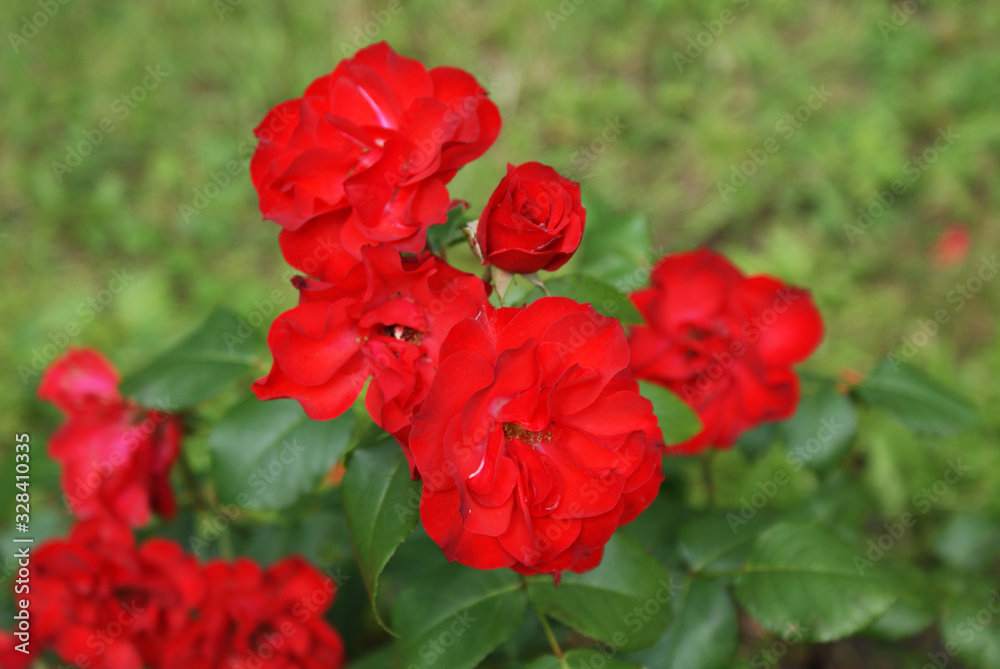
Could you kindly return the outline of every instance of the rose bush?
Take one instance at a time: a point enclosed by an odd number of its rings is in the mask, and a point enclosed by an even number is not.
[[[866,377],[798,376],[794,369],[820,345],[825,326],[811,294],[768,275],[747,277],[723,255],[706,249],[648,258],[652,236],[642,217],[618,219],[595,204],[588,221],[578,185],[538,162],[511,165],[475,223],[447,190],[457,170],[486,151],[500,131],[499,113],[470,74],[452,67],[427,68],[382,44],[363,49],[264,118],[250,171],[263,215],[282,226],[278,244],[297,276],[298,305],[279,314],[273,303],[257,303],[256,317],[274,317],[266,342],[253,330],[254,320],[220,309],[175,346],[124,380],[96,350],[72,349],[45,372],[37,393],[67,416],[48,443],[72,517],[36,526],[30,511],[36,484],[52,470],[26,432],[14,436],[16,561],[1,565],[12,578],[16,628],[0,635],[0,664],[19,669],[49,653],[85,669],[308,669],[358,667],[674,667],[719,669],[764,641],[774,642],[748,660],[751,666],[774,665],[788,649],[810,665],[822,660],[805,642],[832,642],[850,635],[935,642],[924,630],[940,619],[942,639],[989,669],[996,643],[984,621],[979,642],[954,637],[964,623],[982,620],[982,579],[962,579],[975,559],[989,567],[991,544],[967,539],[982,518],[962,517],[918,567],[885,555],[917,522],[909,511],[861,548],[872,523],[869,496],[860,495],[864,455],[849,459],[863,410],[883,408],[920,434],[954,434],[977,423],[976,411],[958,396],[892,356]],[[914,500],[923,515],[972,469],[959,460]],[[924,578],[931,572],[946,574],[932,596]],[[542,283],[535,272],[559,271]]]

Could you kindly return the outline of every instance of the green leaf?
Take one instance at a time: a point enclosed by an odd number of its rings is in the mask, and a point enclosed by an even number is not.
[[[146,406],[155,407],[163,405],[173,410],[188,408],[214,396],[230,384],[250,373],[259,361],[258,354],[263,345],[263,338],[241,318],[224,309],[218,309],[194,332],[176,346],[160,356],[143,369],[125,378],[121,385],[122,393]]]
[[[941,385],[923,372],[895,358],[891,357],[878,365],[872,373],[857,389],[858,394],[865,403],[887,410],[914,431],[947,436],[975,426],[979,421],[977,410],[967,400]]]
[[[787,461],[795,466],[796,470],[801,469],[803,465],[817,471],[826,471],[839,464],[847,454],[858,430],[858,417],[854,405],[847,397],[828,385],[823,385],[815,394],[802,397],[795,415],[781,426],[788,451]]]
[[[890,641],[898,641],[912,637],[929,627],[935,620],[935,614],[908,601],[896,600],[885,614],[865,630],[866,634]]]
[[[752,463],[767,453],[777,439],[779,429],[777,423],[763,423],[757,427],[742,434],[736,443],[736,447]]]
[[[427,231],[427,239],[429,247],[433,253],[440,254],[441,250],[457,243],[465,241],[465,236],[461,229],[464,225],[475,217],[468,215],[468,210],[466,206],[459,205],[448,211],[446,223],[430,226]]]
[[[940,598],[937,593],[938,583],[932,583],[932,577],[927,574],[925,570],[911,563],[898,563],[886,570],[886,576],[895,582],[895,587],[899,597],[885,613],[863,632],[867,635],[891,641],[906,639],[919,633],[931,625],[937,617],[940,609]]]
[[[733,571],[743,567],[758,534],[770,525],[762,518],[752,518],[752,522],[746,522],[737,510],[725,514],[709,515],[691,520],[682,525],[679,533],[678,550],[692,572],[704,574],[715,574]]]
[[[628,662],[615,658],[613,654],[594,648],[583,648],[569,651],[564,656],[565,661],[571,669],[597,667],[604,669],[641,669],[641,665],[632,662]],[[537,659],[529,664],[525,669],[562,669],[564,665],[560,663],[558,658],[552,654]]]
[[[995,561],[997,554],[1000,549],[1000,524],[984,512],[975,514],[955,514],[950,516],[934,542],[933,551],[944,563],[954,568],[969,571],[984,570]]]
[[[680,527],[692,516],[692,510],[684,503],[687,498],[685,488],[686,482],[681,480],[672,472],[667,471],[659,492],[648,508],[635,519],[616,532],[632,539],[664,566],[680,568],[682,563],[678,551],[677,538]],[[680,457],[667,457],[663,459],[664,464],[673,464]]]
[[[332,508],[312,511],[301,517],[296,517],[289,523],[287,519],[290,514],[266,523],[249,523],[236,527],[232,533],[233,551],[238,555],[247,557],[262,565],[268,565],[291,555],[299,555],[315,565],[352,562],[352,557],[345,520],[339,509]],[[296,514],[301,513],[300,508],[295,508]],[[338,582],[344,579],[337,577]]]
[[[472,669],[495,648],[517,631],[525,617],[527,604],[520,578],[509,570],[478,570],[456,565],[449,565],[425,575],[400,593],[393,608],[394,625],[401,638],[398,642],[398,666],[413,669],[435,667],[453,669]]]
[[[420,484],[411,479],[407,462],[401,449],[395,440],[381,445],[356,451],[350,459],[342,483],[342,499],[351,539],[376,619],[384,627],[377,605],[379,577],[387,562],[416,526],[419,516]]]
[[[876,565],[864,561],[864,552],[847,544],[825,527],[817,523],[786,522],[775,525],[759,535],[742,572],[737,578],[735,591],[739,601],[758,622],[771,631],[781,635],[795,634],[811,640],[826,642],[847,636],[867,626],[886,612],[897,597],[895,582]]]
[[[839,469],[831,472],[822,480],[821,485],[795,509],[803,514],[797,518],[819,521],[835,528],[843,528],[848,532],[853,532],[854,528],[861,527],[870,519],[872,510],[877,504],[872,497],[870,488],[855,474]]]
[[[390,646],[385,646],[378,650],[350,663],[346,669],[394,669],[394,649]]]
[[[645,217],[639,213],[622,217],[611,214],[599,203],[585,196],[584,201],[587,212],[586,229],[579,249],[573,259],[590,274],[614,285],[622,292],[630,292],[648,284],[650,271],[648,266],[664,253],[661,249],[653,250],[649,226]]]
[[[587,636],[625,650],[636,650],[650,646],[661,636],[671,619],[671,600],[675,593],[664,567],[630,539],[616,535],[607,545],[601,564],[593,570],[582,574],[565,573],[557,587],[550,577],[534,577],[528,583],[528,597],[541,612],[557,619]]]
[[[652,402],[654,412],[657,417],[665,441],[668,446],[685,442],[700,432],[702,428],[701,421],[695,412],[675,394],[664,388],[645,381],[639,381],[641,395]]]
[[[213,459],[212,474],[220,500],[253,509],[283,509],[290,505],[303,494],[314,490],[333,465],[341,460],[351,444],[356,420],[351,412],[329,421],[310,420],[296,400],[284,399],[262,402],[251,395],[234,407],[216,426],[209,439],[209,446]]]
[[[1000,613],[1000,594],[995,583],[987,583],[977,580],[960,596],[949,599],[945,605],[945,613],[941,620],[941,632],[946,648],[942,651],[937,651],[932,654],[944,662],[950,659],[948,653],[961,658],[963,662],[977,669],[997,669],[1000,665],[1000,628],[997,624],[997,617]]]
[[[665,669],[723,669],[730,666],[729,661],[736,649],[738,637],[738,617],[737,610],[729,595],[726,582],[722,579],[688,578],[684,579],[683,589],[675,599],[674,609],[675,623],[653,648],[628,658],[640,661],[651,667],[661,667]]]
[[[581,274],[561,275],[544,283],[550,295],[567,297],[582,303],[589,303],[600,314],[617,319],[624,325],[638,325],[644,322],[642,316],[626,296],[607,283],[593,277]]]

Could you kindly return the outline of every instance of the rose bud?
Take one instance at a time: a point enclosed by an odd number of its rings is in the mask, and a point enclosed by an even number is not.
[[[516,167],[508,164],[508,172],[495,190],[478,221],[476,236],[485,263],[511,273],[530,274],[539,270],[554,271],[563,266],[578,248],[584,231],[586,213],[581,203],[579,184],[560,175],[551,167],[535,162],[529,162]]]

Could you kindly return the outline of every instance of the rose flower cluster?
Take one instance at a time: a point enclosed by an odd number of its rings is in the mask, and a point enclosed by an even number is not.
[[[259,399],[294,397],[314,420],[332,419],[348,409],[366,385],[365,405],[375,423],[396,437],[416,477],[424,480],[420,519],[450,560],[481,568],[509,567],[526,574],[589,570],[598,564],[610,535],[649,505],[658,490],[663,444],[650,402],[641,397],[629,364],[629,347],[622,325],[587,306],[562,298],[543,298],[523,308],[494,308],[487,299],[492,289],[479,278],[456,269],[428,250],[427,228],[445,222],[453,203],[445,187],[460,167],[480,156],[498,137],[501,116],[482,88],[467,72],[447,67],[428,69],[381,43],[364,49],[309,86],[302,97],[276,106],[257,130],[260,143],[251,165],[263,215],[283,227],[278,240],[288,263],[311,276],[295,280],[300,303],[274,320],[267,340],[275,361],[269,374],[253,386]],[[579,246],[586,222],[578,185],[538,162],[510,168],[480,217],[475,235],[485,263],[511,273],[530,273],[562,267]],[[292,120],[278,133],[271,129],[278,116]]]
[[[137,547],[131,528],[147,525],[154,511],[169,518],[176,508],[168,474],[181,449],[182,421],[179,415],[143,408],[118,393],[118,373],[97,351],[73,348],[48,367],[38,389],[39,397],[54,403],[67,417],[48,442],[49,455],[61,465],[61,482],[68,507],[78,518],[67,539],[45,541],[31,556],[30,590],[15,590],[15,598],[26,600],[31,617],[30,636],[16,628],[11,634],[0,632],[0,668],[20,669],[48,650],[70,665],[82,669],[335,669],[343,664],[344,648],[338,633],[322,619],[335,597],[336,584],[297,556],[287,558],[266,569],[246,560],[200,564],[173,541],[154,538]]]
[[[66,540],[47,541],[33,555],[30,593],[17,596],[29,599],[32,622],[29,654],[16,651],[18,639],[0,636],[0,660],[6,669],[21,669],[44,650],[52,650],[61,660],[81,669],[336,669],[343,665],[343,643],[336,631],[323,620],[323,614],[334,599],[336,584],[299,558],[287,558],[264,570],[252,562],[241,559],[232,564],[216,561],[201,565],[172,541],[152,538],[138,547],[128,526],[105,518],[78,521]]]
[[[300,303],[274,319],[267,338],[274,364],[251,388],[259,399],[294,398],[313,420],[329,420],[346,412],[365,390],[364,405],[376,425],[395,437],[421,486],[420,519],[447,559],[481,569],[509,568],[526,575],[587,571],[597,566],[613,533],[651,505],[663,480],[661,456],[729,446],[748,428],[791,416],[799,399],[799,383],[792,366],[807,358],[822,340],[823,322],[809,294],[769,276],[746,277],[724,257],[704,249],[665,256],[653,268],[651,285],[629,296],[646,322],[626,331],[619,321],[566,297],[543,297],[519,306],[503,306],[511,275],[555,271],[568,263],[584,238],[586,219],[579,185],[538,162],[510,165],[479,216],[465,230],[472,250],[488,269],[483,278],[461,271],[433,252],[427,232],[465,202],[453,199],[447,188],[459,169],[484,154],[500,134],[500,113],[473,75],[453,67],[426,67],[380,43],[363,49],[311,84],[301,97],[277,105],[257,128],[251,174],[263,216],[281,226],[278,241],[285,259],[304,275],[293,279]],[[166,407],[146,408],[120,395],[115,369],[93,350],[71,350],[47,371],[38,392],[67,416],[48,448],[62,468],[62,486],[71,510],[81,519],[67,538],[42,545],[32,560],[33,653],[48,649],[78,666],[112,669],[316,669],[342,666],[344,644],[322,617],[335,595],[335,584],[299,558],[288,558],[265,569],[245,559],[200,564],[170,541],[155,538],[137,547],[130,528],[145,525],[154,512],[169,518],[176,506],[168,477],[182,446],[183,421]],[[666,446],[651,402],[641,396],[638,378],[674,391],[699,415],[703,429],[684,444]],[[0,659],[6,667],[26,666],[15,634],[0,634]]]
[[[453,267],[429,249],[428,228],[446,221],[449,210],[466,203],[451,199],[446,186],[459,168],[483,154],[499,135],[500,113],[471,75],[451,67],[428,69],[381,43],[363,49],[307,88],[302,97],[275,106],[256,130],[260,142],[251,165],[263,217],[281,225],[279,244],[288,263],[308,276],[294,279],[300,304],[275,318],[267,338],[274,365],[252,388],[259,399],[295,398],[313,420],[328,420],[345,412],[367,386],[364,403],[373,421],[396,438],[410,465],[412,476],[423,481],[420,511],[424,528],[450,559],[482,569],[509,567],[523,574],[578,572],[596,567],[611,533],[645,509],[658,493],[663,452],[689,452],[730,444],[739,433],[760,422],[785,417],[794,409],[799,386],[789,366],[805,357],[818,342],[822,327],[807,294],[766,278],[746,279],[722,258],[699,251],[716,262],[689,263],[683,255],[664,259],[654,274],[654,287],[632,296],[649,325],[635,328],[628,338],[620,323],[570,299],[545,297],[521,307],[493,307],[490,293],[504,290],[511,276],[563,268],[580,245],[587,225],[579,185],[539,162],[511,165],[466,235],[495,285]],[[640,395],[636,377],[652,380],[680,393],[701,417],[705,428],[694,440],[667,451],[650,402]],[[780,293],[793,302],[779,324],[762,326],[756,338],[740,326]],[[699,380],[722,351],[736,360],[703,388]],[[747,347],[743,353],[729,351],[731,341]]]

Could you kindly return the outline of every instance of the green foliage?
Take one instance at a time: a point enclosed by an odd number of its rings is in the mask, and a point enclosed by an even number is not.
[[[312,421],[295,400],[285,399],[262,402],[250,394],[219,421],[209,439],[213,460],[212,474],[220,501],[254,509],[279,510],[292,505],[300,496],[313,490],[334,465],[342,460],[351,445],[356,425],[355,417],[350,412],[330,421]]]
[[[945,606],[945,613],[940,623],[945,648],[934,655],[946,662],[950,657],[958,657],[976,669],[991,669],[1000,665],[1000,630],[996,623],[997,609],[1000,609],[1000,595],[994,582],[976,581],[966,591],[948,600]]]
[[[605,316],[616,318],[624,325],[635,325],[643,322],[642,317],[626,296],[607,283],[589,276],[572,274],[560,276],[545,283],[546,288],[551,295],[569,297],[581,303],[588,303],[599,313]]]
[[[648,281],[650,264],[664,253],[653,249],[649,225],[645,215],[635,214],[623,216],[614,214],[591,196],[585,195],[584,200],[587,211],[587,222],[581,245],[573,260],[574,265],[580,267],[588,274],[613,284],[620,291],[629,292],[645,286]]]
[[[665,441],[668,446],[682,443],[700,432],[702,426],[697,414],[672,392],[661,387],[645,381],[639,381],[640,391],[643,396],[652,402],[654,412],[656,416]]]
[[[405,457],[393,439],[388,442],[356,451],[352,456],[343,481],[343,505],[355,552],[371,601],[373,611],[380,625],[384,625],[378,610],[378,593],[379,577],[386,564],[416,525],[419,517],[420,485],[410,479],[409,470]]]
[[[949,435],[975,426],[978,422],[977,411],[967,400],[932,379],[924,372],[894,358],[890,358],[879,365],[857,390],[862,400],[875,407],[886,409],[909,427],[917,431],[940,435]]]
[[[600,566],[583,574],[565,573],[557,587],[551,577],[533,577],[528,584],[528,597],[541,613],[550,615],[589,637],[623,650],[635,650],[650,646],[662,635],[671,619],[671,601],[675,594],[666,570],[631,540],[623,537],[615,537],[608,543]]]
[[[731,657],[735,651],[738,638],[738,615],[736,607],[729,594],[727,584],[724,580],[676,576],[684,582],[681,590],[674,600],[675,623],[654,647],[632,657],[646,666],[693,669],[722,669],[730,666]]]
[[[451,564],[427,574],[401,592],[393,607],[393,626],[400,637],[397,659],[400,666],[415,667],[447,666],[456,669],[472,669],[492,650],[517,630],[526,614],[527,604],[521,580],[509,570],[480,571]]]
[[[446,223],[429,227],[427,232],[428,246],[434,253],[439,254],[450,246],[461,243],[467,239],[461,228],[475,218],[474,214],[470,215],[469,211],[462,206],[452,208],[449,212]]]
[[[874,565],[859,565],[858,559],[862,554],[821,525],[813,523],[781,523],[760,534],[737,579],[735,592],[740,602],[756,620],[773,632],[787,638],[795,637],[826,642],[852,634],[865,627],[886,612],[898,595],[895,585]]]
[[[843,461],[857,433],[859,423],[857,413],[853,404],[846,396],[835,391],[831,386],[824,384],[816,393],[802,396],[796,414],[783,425],[784,438],[793,464],[801,463],[810,468],[819,471],[828,471]]]
[[[680,554],[693,573],[710,575],[717,574],[725,574],[742,568],[758,534],[769,526],[762,521],[747,525],[734,521],[736,514],[731,512],[726,514],[708,514],[691,520],[681,526],[678,538],[678,546]]]
[[[640,665],[623,661],[596,649],[578,649],[566,653],[564,657],[566,665],[570,667],[590,667],[599,666],[603,669],[639,669]],[[525,669],[562,669],[563,665],[556,656],[547,656],[538,659],[528,665]]]
[[[830,638],[856,630],[872,638],[840,641],[835,651],[881,653],[882,667],[922,666],[934,657],[975,667],[1000,667],[995,624],[973,627],[995,588],[1000,471],[997,447],[1000,360],[996,327],[1000,296],[992,282],[964,295],[981,256],[1000,246],[998,177],[995,84],[1000,78],[1000,59],[990,55],[1000,27],[1000,13],[956,0],[925,3],[899,27],[891,21],[897,5],[821,1],[814,12],[797,12],[791,3],[752,4],[689,63],[675,59],[724,9],[717,3],[586,3],[552,27],[546,15],[560,6],[519,0],[497,7],[468,3],[411,3],[376,36],[424,62],[466,66],[486,84],[507,120],[496,147],[449,183],[450,194],[472,204],[429,233],[436,249],[461,241],[458,223],[476,215],[511,160],[540,159],[581,182],[587,201],[587,229],[580,251],[549,285],[592,276],[623,295],[647,285],[650,266],[665,252],[705,244],[725,251],[749,273],[766,272],[811,289],[827,325],[826,342],[808,369],[827,376],[876,368],[849,396],[806,386],[802,405],[790,422],[760,427],[704,468],[698,458],[668,458],[669,476],[654,507],[621,533],[637,530],[659,566],[683,569],[671,627],[635,660],[654,667],[744,666],[773,640],[748,623],[731,654],[731,592],[750,617],[781,635],[795,619]],[[290,467],[253,502],[232,533],[237,553],[272,558],[299,548],[313,560],[347,538],[345,510],[353,541],[371,530],[360,578],[346,586],[334,608],[357,620],[348,639],[352,659],[393,642],[364,611],[365,595],[396,612],[393,628],[417,645],[378,651],[359,667],[403,666],[442,630],[433,616],[470,589],[514,588],[484,601],[477,630],[440,657],[436,666],[504,666],[488,654],[524,617],[524,598],[510,573],[479,574],[444,565],[440,551],[423,535],[410,537],[387,566],[406,524],[389,531],[388,516],[328,491],[314,495],[320,477],[354,445],[348,418],[315,425],[288,401],[261,403],[251,419],[245,388],[267,359],[262,339],[271,320],[296,300],[275,241],[278,227],[260,219],[249,182],[250,130],[273,104],[292,97],[344,55],[378,6],[310,1],[285,6],[181,0],[167,4],[66,4],[29,43],[5,55],[2,114],[0,271],[4,285],[31,287],[0,293],[0,355],[16,382],[0,386],[0,427],[7,434],[28,430],[38,446],[32,506],[37,537],[63,534],[70,521],[56,488],[58,471],[42,448],[58,417],[31,397],[40,373],[69,324],[80,326],[68,345],[95,345],[127,372],[124,390],[146,404],[166,403],[192,414],[186,449],[198,480],[225,505],[247,488],[255,452],[267,462],[283,425],[326,447],[309,449],[310,471]],[[161,64],[170,75],[67,175],[52,171],[141,79],[145,65]],[[386,483],[364,465],[381,452],[392,474],[384,494],[409,499],[414,488],[399,455],[388,445],[354,452],[340,492]],[[930,251],[943,223],[967,223],[974,237],[974,258],[945,269],[930,263]],[[669,443],[681,442],[699,429],[677,397],[648,389]],[[180,519],[149,530],[184,540],[218,518],[218,509],[193,510],[179,475]],[[916,518],[865,577],[854,579],[852,561],[907,511]],[[740,189],[723,197],[718,186],[771,136],[781,145]],[[911,182],[905,169],[951,124],[960,138]],[[826,441],[797,469],[796,448],[808,446],[829,414],[849,425],[857,412],[861,423]],[[833,93],[790,137],[776,127],[822,84]],[[898,179],[906,189],[858,236],[851,227]],[[91,304],[122,267],[136,278],[98,310]],[[0,15],[15,34],[36,9],[6,2]],[[961,457],[973,473],[935,493],[948,462]],[[539,630],[515,648],[525,661],[550,653]],[[616,115],[626,127],[591,160],[586,153]],[[188,207],[232,164],[231,182],[191,214]],[[938,331],[916,348],[913,321],[934,317]],[[599,650],[574,647],[566,657],[594,665]],[[415,551],[401,579],[387,577],[408,547]],[[793,563],[833,574],[822,585],[819,572],[789,573]],[[709,508],[705,469],[711,473],[718,508]],[[219,302],[227,305],[190,336],[191,329]],[[732,526],[727,515],[740,516],[743,499],[751,521]],[[415,566],[442,569],[426,585]],[[924,580],[901,579],[916,564]],[[779,471],[787,481],[766,494]],[[786,597],[795,585],[812,597]],[[569,645],[591,643],[570,631]],[[180,344],[150,363],[150,353]],[[836,528],[799,523],[805,516]],[[13,517],[5,496],[0,517]],[[11,459],[0,450],[0,471]]]
[[[234,314],[224,309],[216,309],[198,329],[173,348],[158,357],[143,369],[122,379],[121,392],[147,406],[162,408],[173,411],[191,407],[216,395],[233,382],[248,375],[257,363],[262,340]]]

